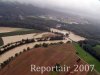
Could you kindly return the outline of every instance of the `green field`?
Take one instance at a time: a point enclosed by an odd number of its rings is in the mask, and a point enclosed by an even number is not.
[[[100,45],[97,45],[94,47],[93,48],[99,56],[100,54]]]
[[[57,74],[59,73],[54,71],[49,74],[51,75],[59,75]]]
[[[79,54],[78,55],[85,61],[89,64],[92,65],[90,64],[94,64],[95,65],[95,69],[99,72],[100,72],[100,62],[91,55],[84,50],[78,45],[80,44],[74,43],[76,50]]]

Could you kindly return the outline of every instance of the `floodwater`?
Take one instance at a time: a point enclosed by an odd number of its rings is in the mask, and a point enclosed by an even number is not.
[[[23,39],[28,39],[37,38],[41,38],[43,36],[41,35],[48,34],[49,34],[49,32],[46,32],[42,33],[34,33],[30,34],[20,35],[10,36],[2,37],[4,44],[5,45],[9,43],[10,43],[22,40]]]
[[[2,63],[8,59],[13,56],[14,57],[16,53],[24,52],[23,51],[23,49],[27,49],[27,47],[33,48],[36,44],[49,43],[47,44],[54,43],[61,42],[61,41],[65,43],[69,40],[58,40],[56,41],[49,41],[37,42],[24,45],[17,47],[11,50],[0,56],[0,63]]]
[[[49,44],[49,43],[57,43],[57,42],[60,42],[63,41],[65,44],[67,41],[71,41],[71,40],[76,41],[76,42],[81,40],[85,40],[86,38],[80,36],[73,33],[73,32],[70,32],[66,30],[58,30],[58,29],[51,28],[51,31],[53,31],[53,32],[59,32],[59,33],[62,33],[65,34],[68,33],[69,34],[69,38],[67,38],[66,40],[58,40],[57,41],[55,40],[55,41],[43,41],[43,42],[35,42],[35,43],[30,43],[30,44],[22,45],[22,46],[17,47],[9,51],[4,54],[0,56],[0,63],[2,63],[8,59],[13,56],[14,57],[16,53],[20,53],[20,52],[23,52],[23,49],[27,49],[27,47],[33,48],[35,46],[35,44],[42,44],[42,43],[48,43]],[[11,43],[11,42],[16,42],[16,41],[19,41],[23,39],[27,39],[28,38],[28,39],[31,39],[31,38],[39,38],[42,37],[44,34],[49,34],[50,32],[44,32],[44,33],[33,33],[33,34],[26,34],[26,35],[21,35],[19,36],[19,35],[16,35],[16,36],[7,36],[7,37],[2,37],[3,38],[4,44]],[[70,39],[69,39],[70,38]]]
[[[18,28],[6,27],[0,27],[0,33],[3,33],[16,31],[21,30],[23,28]]]
[[[60,30],[52,28],[51,27],[51,31],[56,32],[63,33],[65,36],[66,33],[69,34],[69,38],[74,41],[76,41],[76,42],[81,40],[85,40],[86,38],[80,36],[73,33],[73,32],[65,30]]]

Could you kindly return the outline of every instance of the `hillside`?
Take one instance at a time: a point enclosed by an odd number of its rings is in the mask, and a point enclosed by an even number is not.
[[[12,27],[27,28],[36,29],[38,30],[49,31],[49,28],[55,28],[59,26],[61,26],[60,30],[61,29],[63,29],[67,30],[72,31],[76,34],[80,35],[89,39],[99,40],[100,42],[100,37],[99,35],[100,31],[100,27],[98,23],[94,23],[94,21],[91,21],[86,18],[82,17],[82,18],[79,16],[74,14],[74,15],[70,13],[63,13],[56,11],[48,9],[37,7],[33,6],[35,5],[21,3],[15,2],[4,2],[0,1],[0,27]],[[76,23],[78,21],[82,23],[74,24],[70,24],[65,21],[69,21],[69,20],[73,22],[73,19]],[[84,22],[84,21],[88,22],[87,24],[85,23]],[[46,18],[41,18],[41,17],[45,17]],[[51,18],[53,19],[50,19]]]
[[[37,8],[39,7],[35,7],[31,5],[27,5],[15,2],[16,3],[8,2],[0,2],[0,17],[1,15],[0,19],[10,20],[8,19],[12,20],[19,19],[20,14],[21,15],[23,16],[32,15],[39,15],[44,14],[46,13],[42,12],[44,10]],[[5,9],[6,9],[6,10],[5,11]],[[41,12],[41,10],[42,10],[42,11]]]
[[[75,17],[74,15],[66,13],[67,14],[60,12],[59,12],[52,10],[44,8],[38,7],[35,6],[31,4],[27,4],[16,2],[8,2],[10,1],[6,2],[0,1],[0,20],[17,20],[21,18],[22,19],[27,16],[39,16],[43,15],[48,16],[49,15],[59,17],[64,17],[66,15],[68,17],[72,17],[70,16]]]

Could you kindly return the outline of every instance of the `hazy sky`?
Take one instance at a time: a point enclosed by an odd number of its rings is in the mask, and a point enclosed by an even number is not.
[[[45,8],[49,8],[61,11],[66,12],[70,10],[70,11],[80,14],[88,16],[91,16],[97,18],[95,17],[99,18],[100,16],[100,0],[12,0],[12,1],[19,1],[22,2],[34,4],[35,6],[39,6]],[[9,0],[6,1],[11,1]]]

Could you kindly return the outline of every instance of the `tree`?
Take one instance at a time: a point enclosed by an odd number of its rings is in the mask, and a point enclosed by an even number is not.
[[[68,37],[69,37],[69,34],[67,32],[65,36]]]
[[[48,44],[44,43],[41,45],[44,47],[48,47]]]
[[[77,56],[79,53],[80,52],[76,52]]]
[[[66,43],[71,43],[71,41],[67,41]]]
[[[16,58],[18,55],[18,53],[16,53],[15,56]]]
[[[27,50],[30,50],[30,47],[27,47]]]
[[[59,44],[63,44],[62,40],[60,43],[59,41]]]
[[[0,54],[1,56],[2,52],[0,49]]]
[[[26,52],[26,49],[23,49],[23,52]]]
[[[33,47],[36,48],[42,47],[41,46],[41,44],[37,44]]]
[[[79,63],[81,60],[79,57],[76,62]]]

